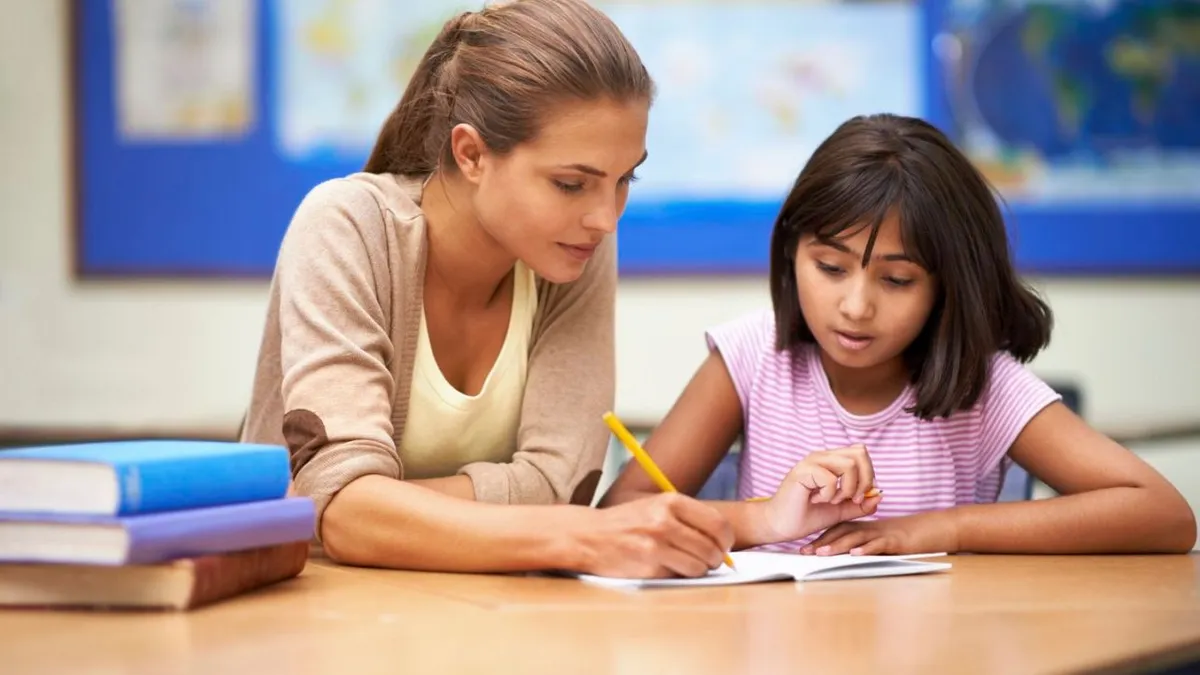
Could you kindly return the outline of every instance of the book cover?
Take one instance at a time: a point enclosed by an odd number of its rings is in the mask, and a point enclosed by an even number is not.
[[[0,562],[31,562],[109,565],[150,564],[173,559],[233,551],[311,539],[315,528],[315,506],[310,498],[291,497],[282,499],[131,516],[96,516],[73,514],[0,513]]]
[[[120,516],[168,511],[280,498],[286,494],[290,478],[289,453],[282,446],[189,440],[148,440],[44,446],[0,451],[0,511],[82,513]]]
[[[299,576],[306,564],[309,548],[308,542],[293,542],[229,553],[187,558],[152,565],[104,566],[64,564],[0,564],[0,607],[103,609],[188,610],[202,607]]]

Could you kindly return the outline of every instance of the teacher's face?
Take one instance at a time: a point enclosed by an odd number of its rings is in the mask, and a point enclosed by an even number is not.
[[[485,158],[475,178],[474,208],[481,226],[506,250],[548,281],[562,283],[576,280],[604,238],[615,232],[618,220],[624,210],[635,169],[646,157],[645,141],[649,108],[649,101],[616,102],[606,99],[595,101],[575,101],[557,105],[545,115],[537,136],[502,155]]]

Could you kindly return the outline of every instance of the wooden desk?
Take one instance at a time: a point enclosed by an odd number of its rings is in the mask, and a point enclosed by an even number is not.
[[[722,675],[797,672],[886,675],[902,673],[1043,673],[1159,667],[1200,657],[1200,555],[1160,557],[954,557],[952,571],[925,576],[698,589],[664,589],[631,593],[591,587],[569,579],[428,574],[344,568],[316,558],[295,581],[187,614],[0,611],[0,672],[76,672],[168,675],[174,673],[344,673],[354,675],[373,673],[718,673]]]

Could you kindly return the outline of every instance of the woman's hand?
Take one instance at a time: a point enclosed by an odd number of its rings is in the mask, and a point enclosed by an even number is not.
[[[766,517],[777,541],[792,541],[840,523],[874,513],[881,499],[881,492],[869,498],[865,495],[874,488],[873,466],[866,449],[862,444],[849,447],[812,452],[794,467],[781,484],[776,493],[766,504]]]
[[[866,522],[843,522],[832,527],[808,545],[801,549],[802,554],[829,555],[848,554],[855,555],[894,555],[939,552],[954,553],[958,549],[958,538],[956,524],[952,511],[935,511],[903,517]]]
[[[583,560],[578,571],[596,575],[631,578],[698,577],[722,565],[723,556],[733,547],[734,534],[730,523],[713,507],[679,493],[665,493],[623,503],[609,508],[587,511],[588,516],[575,536],[575,543],[583,550]]]

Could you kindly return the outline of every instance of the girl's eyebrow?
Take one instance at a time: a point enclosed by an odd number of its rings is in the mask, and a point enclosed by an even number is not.
[[[860,259],[863,257],[861,252],[852,249],[841,242],[831,238],[824,238],[816,237],[810,244],[810,246],[826,246],[847,254],[851,254]],[[903,253],[876,253],[873,258],[879,260],[890,262],[897,261],[915,263],[910,257]]]

